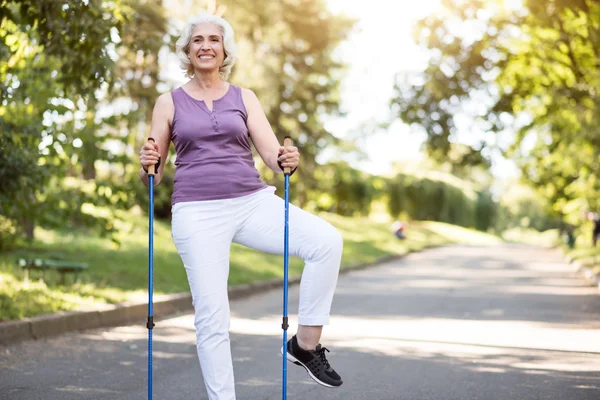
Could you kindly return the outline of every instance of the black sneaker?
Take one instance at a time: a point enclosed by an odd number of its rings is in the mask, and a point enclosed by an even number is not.
[[[330,352],[327,348],[323,347],[319,344],[315,350],[308,351],[301,348],[298,344],[296,336],[294,336],[287,342],[287,360],[305,368],[311,378],[321,385],[328,387],[338,387],[343,383],[340,377],[330,365],[326,358],[325,352]],[[283,355],[283,347],[281,351]]]

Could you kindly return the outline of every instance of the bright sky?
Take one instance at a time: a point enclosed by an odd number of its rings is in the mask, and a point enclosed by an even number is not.
[[[335,13],[342,12],[358,20],[355,33],[340,48],[342,58],[350,67],[342,86],[342,109],[348,113],[345,117],[329,123],[325,126],[336,135],[342,137],[357,130],[365,134],[365,139],[358,141],[368,155],[368,160],[358,164],[360,168],[375,174],[386,174],[390,169],[392,162],[399,160],[418,159],[422,157],[420,147],[425,135],[410,132],[409,127],[401,123],[394,123],[386,133],[376,128],[375,124],[389,119],[390,111],[389,102],[393,95],[394,78],[397,73],[422,70],[426,62],[426,58],[412,40],[412,27],[414,22],[439,6],[439,0],[427,0],[411,1],[409,7],[406,1],[371,0],[367,2],[358,0],[328,0],[330,10]]]

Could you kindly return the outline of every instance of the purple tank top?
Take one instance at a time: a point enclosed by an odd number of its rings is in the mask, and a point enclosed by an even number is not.
[[[182,202],[225,199],[239,197],[258,191],[267,186],[261,179],[253,160],[247,123],[247,113],[242,98],[241,88],[230,84],[225,96],[213,101],[212,113],[203,101],[195,99],[185,92],[181,87],[171,91],[175,110],[172,124],[171,137],[176,150],[174,185],[172,205]]]

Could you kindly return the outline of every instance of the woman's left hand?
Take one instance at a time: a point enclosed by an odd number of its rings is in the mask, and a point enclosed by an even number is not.
[[[296,146],[281,146],[279,149],[278,163],[280,168],[289,167],[293,171],[298,167],[300,154]]]

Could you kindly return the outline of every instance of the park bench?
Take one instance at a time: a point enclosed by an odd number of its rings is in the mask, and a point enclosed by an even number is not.
[[[62,260],[40,259],[39,258],[33,259],[19,258],[18,261],[18,265],[24,270],[25,276],[25,281],[29,281],[29,274],[31,270],[38,270],[42,271],[42,279],[44,279],[45,271],[50,270],[56,270],[60,275],[60,282],[61,284],[65,282],[65,274],[70,273],[74,273],[74,281],[77,281],[79,277],[79,273],[87,269],[88,264]]]

